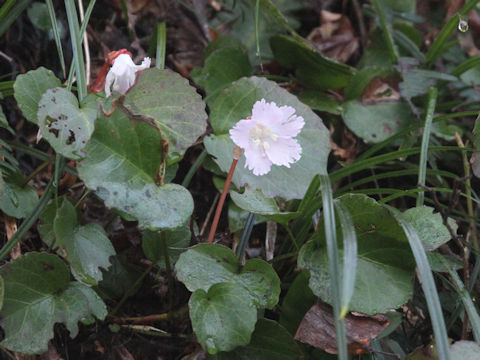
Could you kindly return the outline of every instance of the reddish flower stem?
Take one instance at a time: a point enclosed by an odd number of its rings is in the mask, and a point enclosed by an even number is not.
[[[226,197],[237,163],[240,158],[242,154],[240,147],[236,146],[233,151],[233,160],[228,174],[226,180],[220,199],[217,206],[215,214],[209,234],[208,239],[208,243],[213,243],[214,237],[219,220],[220,216]]]

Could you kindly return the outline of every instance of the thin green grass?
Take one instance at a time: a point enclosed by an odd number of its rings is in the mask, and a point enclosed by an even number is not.
[[[333,308],[337,347],[338,351],[338,358],[341,360],[348,360],[346,335],[344,322],[341,317],[342,295],[340,284],[342,283],[340,273],[340,269],[335,219],[332,191],[328,175],[320,175],[320,188],[323,206],[323,217],[325,225],[325,233],[329,263],[330,280],[331,284],[333,303]]]
[[[21,14],[28,6],[32,0],[18,0],[16,1],[8,1],[4,4],[0,10],[0,36],[2,36],[10,27],[13,23]]]
[[[421,284],[423,289],[429,312],[431,320],[436,343],[439,360],[450,360],[449,342],[440,301],[433,276],[425,251],[423,245],[414,228],[400,217],[396,216],[397,220],[402,227],[407,237],[415,259]]]
[[[165,22],[161,22],[157,24],[156,39],[156,68],[163,70],[165,67],[166,45],[166,24]]]
[[[438,95],[438,90],[433,87],[428,90],[428,96],[427,107],[425,113],[425,124],[423,132],[421,149],[420,158],[419,170],[418,175],[418,184],[421,186],[425,186],[428,149],[430,138],[432,123],[433,118],[437,99]],[[424,201],[424,192],[422,191],[418,193],[416,205],[417,207],[423,205]]]
[[[341,301],[340,318],[344,318],[348,314],[349,304],[354,292],[357,267],[357,239],[355,230],[352,219],[348,210],[340,201],[336,200],[335,199],[334,204],[338,219],[339,219],[342,231],[343,243],[343,271]]]
[[[52,0],[46,0],[46,3],[49,15],[53,33],[59,59],[63,74],[64,77],[66,77],[66,69],[63,51],[60,37],[57,26],[57,21],[55,13],[55,11]]]

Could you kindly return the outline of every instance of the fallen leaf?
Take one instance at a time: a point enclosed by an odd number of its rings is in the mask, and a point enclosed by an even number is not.
[[[335,328],[332,307],[325,303],[319,301],[305,315],[295,335],[295,339],[321,349],[332,354],[337,354]],[[389,324],[388,319],[384,316],[379,314],[374,316],[365,315],[358,313],[349,313],[344,320],[349,354],[363,354],[370,351],[370,340],[378,336]]]
[[[356,157],[356,148],[357,140],[355,136],[344,126],[341,136],[340,134],[340,146],[333,140],[333,134],[335,130],[334,126],[331,123],[330,128],[330,144],[334,155],[346,160],[347,163],[353,162]]]
[[[350,21],[347,17],[341,14],[332,13],[323,9],[321,12],[321,26],[314,29],[312,31],[307,38],[317,49],[325,55],[341,62],[347,62],[350,58],[359,48],[359,41],[357,37],[355,37],[354,31]]]
[[[363,92],[362,97],[362,102],[365,104],[375,104],[380,102],[391,101],[396,101],[400,100],[400,93],[396,88],[396,84],[389,80],[376,77],[366,86]]]

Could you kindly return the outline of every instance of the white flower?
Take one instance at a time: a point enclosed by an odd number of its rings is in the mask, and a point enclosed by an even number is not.
[[[239,121],[230,131],[230,136],[234,143],[243,149],[246,159],[245,167],[253,171],[253,174],[257,176],[267,174],[271,169],[272,164],[282,166],[290,167],[290,164],[294,163],[300,159],[302,151],[300,144],[293,138],[299,134],[305,123],[303,117],[294,115],[295,109],[289,106],[284,106],[278,107],[275,102],[268,103],[263,99],[254,104],[251,117]]]
[[[131,56],[128,54],[121,54],[115,58],[113,65],[110,69],[106,77],[105,86],[105,92],[108,98],[111,94],[111,91],[116,91],[124,95],[134,83],[136,78],[136,72],[150,67],[151,59],[148,57],[144,58],[141,65],[135,65],[132,60]]]

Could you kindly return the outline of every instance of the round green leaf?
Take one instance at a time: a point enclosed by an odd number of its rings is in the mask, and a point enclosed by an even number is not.
[[[437,248],[451,239],[450,231],[443,224],[442,216],[438,213],[433,213],[434,208],[423,206],[409,209],[402,213],[399,212],[398,216],[399,216],[412,225],[415,229],[426,250],[431,251]],[[448,222],[452,230],[456,232],[458,226],[453,219],[448,219]]]
[[[245,168],[245,157],[241,158],[238,163],[233,178],[234,183],[239,189],[247,183],[252,190],[260,189],[266,197],[274,197],[278,196],[288,199],[303,197],[313,177],[317,174],[326,174],[326,168],[328,156],[330,150],[329,133],[319,117],[307,106],[300,102],[297,98],[275,83],[264,78],[253,77],[249,78],[242,78],[224,90],[211,107],[210,121],[215,134],[203,139],[207,151],[217,159],[218,164],[223,171],[227,172],[231,166],[234,144],[230,138],[228,131],[240,120],[251,116],[252,108],[255,102],[263,98],[268,102],[274,102],[279,106],[287,105],[296,109],[296,115],[302,116],[305,121],[305,126],[296,138],[302,147],[302,158],[289,167],[273,165],[271,170],[268,174],[261,176],[255,176],[252,171]]]
[[[211,99],[211,95],[218,92],[235,81],[245,76],[250,76],[252,73],[252,67],[249,61],[248,54],[246,48],[242,45],[233,40],[228,42],[220,38],[208,45],[214,50],[209,51],[208,57],[206,57],[204,67],[195,71],[192,77],[197,84],[203,87]],[[216,43],[222,44],[217,47]]]
[[[49,70],[42,67],[37,69],[30,71],[25,74],[18,76],[14,84],[14,96],[19,108],[21,109],[23,114],[27,120],[36,124],[37,124],[37,117],[38,105],[44,93],[49,89],[57,87],[61,85],[60,80]]]
[[[32,186],[23,184],[24,182],[23,176],[17,173],[10,173],[4,180],[3,184],[0,183],[0,210],[9,216],[17,218],[25,218],[33,211],[38,201],[38,195],[36,191]]]
[[[401,227],[390,213],[387,208],[380,205],[375,200],[363,195],[346,195],[339,198],[350,214],[356,231],[358,246],[358,257],[356,281],[350,305],[351,310],[367,314],[383,313],[391,309],[397,308],[409,300],[413,293],[413,284],[415,264],[408,241]],[[308,242],[301,249],[298,260],[299,267],[309,271],[311,275],[309,284],[314,293],[328,303],[332,304],[332,298],[328,265],[328,259],[325,241],[316,239]],[[337,232],[341,234],[340,225],[337,221]],[[325,231],[321,229],[317,232],[322,235]]]
[[[92,135],[94,128],[94,122],[98,112],[96,98],[93,94],[85,98],[83,106],[79,109],[77,98],[68,90],[61,88],[54,88],[46,91],[42,97],[38,105],[38,124],[44,138],[49,142],[56,152],[61,154],[68,158],[78,160],[84,156],[83,150]]]
[[[131,111],[133,115],[146,116],[153,118],[161,130],[162,136],[169,141],[169,153],[176,153],[183,155],[186,149],[191,146],[206,129],[207,123],[207,115],[205,111],[205,105],[200,96],[193,87],[189,85],[188,80],[168,69],[163,70],[151,68],[143,71],[138,77],[136,84],[127,94],[124,101],[125,107]]]
[[[236,284],[228,283],[219,283],[212,286],[208,291],[208,293],[201,289],[196,290],[192,295],[189,301],[190,316],[192,323],[192,327],[201,345],[209,354],[215,354],[219,351],[229,351],[234,349],[235,347],[248,344],[257,319],[257,312],[250,299],[242,287]]]
[[[46,351],[49,340],[54,337],[53,328],[56,322],[63,322],[73,338],[78,332],[78,321],[92,314],[101,319],[105,318],[107,311],[104,303],[92,289],[82,284],[75,282],[70,282],[70,273],[66,265],[55,255],[31,252],[1,267],[0,274],[4,278],[5,290],[4,305],[0,313],[0,323],[5,332],[5,337],[1,344],[4,347],[13,351],[28,354],[38,354]]]
[[[479,356],[480,352],[480,345],[472,341],[458,341],[452,344],[450,348],[451,354],[452,359],[473,360],[477,360]]]
[[[181,254],[175,266],[178,279],[185,284],[188,289],[193,292],[198,289],[202,289],[206,291],[215,284],[227,282],[237,284],[242,286],[245,292],[256,306],[262,308],[273,308],[278,302],[280,291],[280,281],[278,276],[270,265],[262,260],[258,259],[254,259],[248,260],[242,269],[235,254],[228,248],[222,245],[214,244],[199,244]]]
[[[131,120],[118,109],[111,117],[107,118],[103,116],[99,117],[95,125],[95,131],[85,149],[86,159],[78,164],[79,175],[85,183],[88,188],[95,190],[98,196],[103,199],[108,207],[113,207],[132,216],[138,220],[141,228],[154,230],[158,229],[179,227],[187,221],[193,210],[193,200],[188,190],[178,184],[166,184],[162,186],[157,186],[155,181],[161,162],[162,140],[158,131],[146,123]]]
[[[54,221],[54,230],[58,244],[64,247],[67,254],[66,258],[70,265],[72,272],[76,279],[89,285],[96,285],[102,278],[101,268],[107,269],[110,265],[109,257],[115,255],[115,251],[103,228],[97,224],[88,224],[84,226],[78,226],[76,210],[69,200],[65,200],[59,208]]]
[[[240,347],[228,353],[220,353],[216,356],[218,360],[295,360],[305,359],[297,343],[284,327],[274,321],[263,318],[257,321],[250,343],[244,347]]]
[[[409,107],[406,103],[400,102],[387,102],[370,105],[365,105],[357,101],[349,101],[343,104],[344,109],[343,118],[346,125],[358,136],[368,143],[378,143],[385,140],[399,131],[412,122],[413,116]]]

